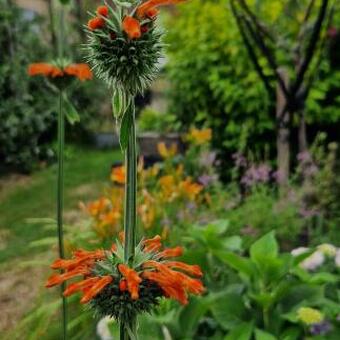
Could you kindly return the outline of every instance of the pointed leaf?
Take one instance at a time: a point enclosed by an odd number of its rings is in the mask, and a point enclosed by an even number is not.
[[[63,94],[64,113],[66,118],[71,125],[73,125],[78,122],[80,121],[80,117],[76,109],[73,105],[68,98],[66,94]]]

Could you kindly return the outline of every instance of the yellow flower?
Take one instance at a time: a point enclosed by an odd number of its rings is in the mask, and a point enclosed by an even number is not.
[[[195,128],[193,128],[187,136],[187,139],[191,142],[196,145],[202,145],[209,142],[211,140],[212,136],[212,130],[210,129],[204,129],[200,130]]]
[[[325,256],[332,257],[334,257],[336,254],[337,248],[331,244],[326,244],[326,243],[318,246],[317,249],[322,252]]]
[[[324,317],[322,313],[318,310],[313,308],[307,307],[302,307],[298,309],[297,314],[298,319],[302,322],[308,325],[311,325],[319,323],[323,321],[324,319]]]
[[[159,142],[157,146],[158,150],[159,153],[162,158],[165,159],[171,158],[175,156],[177,152],[177,145],[174,143],[168,148],[164,142]]]
[[[193,180],[189,177],[180,183],[180,187],[183,191],[186,196],[191,200],[195,200],[196,196],[202,191],[203,187],[203,186],[200,185],[191,181]]]
[[[164,175],[166,176],[162,176],[159,180],[159,184],[161,188],[162,192],[166,199],[171,200],[175,198],[178,195],[177,190],[178,192],[175,180],[175,177],[172,175]]]

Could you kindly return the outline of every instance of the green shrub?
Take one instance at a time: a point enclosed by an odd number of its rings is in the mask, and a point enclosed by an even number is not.
[[[33,61],[46,60],[48,54],[46,48],[42,43],[41,32],[38,28],[41,22],[38,18],[31,21],[24,19],[23,12],[16,7],[9,8],[1,1],[0,8],[0,44],[1,48],[0,61],[0,99],[1,103],[0,112],[0,157],[1,163],[18,169],[22,171],[29,171],[33,166],[35,161],[49,156],[53,153],[46,145],[51,139],[48,132],[54,120],[51,107],[51,97],[39,84],[39,80],[29,78],[26,71],[28,64]]]

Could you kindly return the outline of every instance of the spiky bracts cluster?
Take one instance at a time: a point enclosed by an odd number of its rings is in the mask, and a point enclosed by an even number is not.
[[[87,55],[87,60],[92,66],[97,76],[116,89],[118,88],[127,94],[133,96],[144,91],[149,85],[154,78],[158,71],[158,64],[162,54],[163,45],[161,41],[162,33],[154,26],[155,15],[150,16],[151,13],[140,16],[137,15],[137,10],[142,1],[134,1],[133,4],[128,2],[120,2],[116,0],[114,8],[108,5],[99,7],[95,15],[89,22],[87,28],[88,41],[86,45]]]
[[[204,290],[203,284],[199,279],[202,275],[201,269],[197,266],[170,259],[182,255],[182,248],[180,247],[162,249],[161,236],[157,236],[152,239],[142,240],[135,249],[135,254],[132,263],[124,263],[124,249],[121,242],[117,241],[112,247],[110,251],[98,250],[89,252],[82,250],[75,251],[71,260],[57,259],[50,268],[63,270],[61,274],[52,275],[45,286],[52,287],[72,278],[80,276],[83,280],[69,285],[64,292],[65,297],[80,291],[83,295],[80,302],[88,304],[100,316],[111,316],[120,321],[128,322],[140,313],[149,312],[158,304],[160,297],[172,298],[183,304],[188,303],[188,294],[201,294]]]

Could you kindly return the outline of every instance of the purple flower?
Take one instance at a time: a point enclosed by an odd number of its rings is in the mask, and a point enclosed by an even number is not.
[[[330,322],[325,320],[320,323],[314,324],[310,327],[310,333],[313,335],[325,335],[331,331],[332,330],[332,326]]]
[[[213,183],[217,181],[217,175],[213,175],[203,174],[198,178],[198,182],[204,186],[205,187],[207,187]]]
[[[301,163],[307,163],[312,161],[312,157],[310,153],[307,151],[302,151],[304,152],[300,152],[297,156],[297,160]]]
[[[244,175],[241,179],[241,183],[245,185],[246,187],[250,187],[256,184],[269,182],[271,169],[269,166],[263,163],[264,164],[257,165],[253,165],[249,168],[246,171]]]
[[[234,160],[234,163],[237,168],[243,168],[247,166],[247,161],[243,154],[239,152],[237,152],[232,155],[232,159]]]

